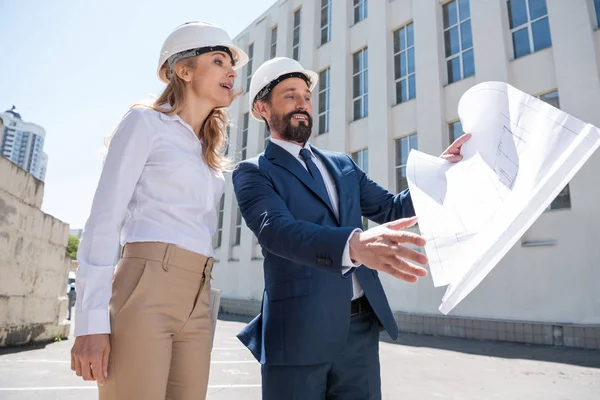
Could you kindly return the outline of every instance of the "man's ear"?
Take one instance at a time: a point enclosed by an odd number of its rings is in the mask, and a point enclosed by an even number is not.
[[[258,112],[264,119],[268,120],[270,119],[271,111],[270,106],[267,102],[258,100],[255,104],[255,107]]]

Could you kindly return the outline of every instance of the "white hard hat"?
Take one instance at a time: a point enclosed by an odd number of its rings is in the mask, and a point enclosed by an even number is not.
[[[263,63],[255,72],[252,77],[250,86],[249,97],[250,108],[253,118],[262,122],[264,121],[254,106],[259,94],[263,97],[279,83],[283,80],[296,75],[307,79],[311,91],[315,88],[319,77],[317,73],[303,68],[301,64],[296,60],[284,57],[277,57]]]
[[[168,83],[169,79],[166,75],[165,70],[161,68],[172,56],[189,50],[202,49],[206,51],[217,51],[218,49],[210,49],[216,47],[223,47],[231,52],[231,56],[234,63],[234,70],[243,67],[248,61],[248,55],[241,49],[234,45],[226,31],[219,27],[210,23],[201,21],[193,21],[179,26],[168,36],[163,45],[160,54],[157,71],[157,75],[161,81]],[[189,54],[186,56],[195,56],[203,53],[199,51],[193,54]]]

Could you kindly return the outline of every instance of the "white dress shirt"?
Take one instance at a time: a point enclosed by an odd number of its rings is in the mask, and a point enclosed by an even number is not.
[[[330,201],[336,216],[339,221],[339,198],[334,179],[321,160],[315,155],[307,142],[304,147],[308,149],[325,182]],[[304,168],[308,170],[306,164],[300,155],[302,147],[294,143],[289,142],[271,137],[270,140],[275,144],[281,147],[292,155]],[[356,229],[350,236],[344,250],[342,261],[343,273],[345,273],[353,267],[358,267],[360,264],[353,263],[350,257],[349,241],[353,234],[361,229]],[[352,273],[353,293],[352,300],[361,297],[364,293],[356,276]]]
[[[150,241],[167,243],[208,256],[214,256],[212,237],[217,227],[217,205],[224,191],[225,181],[222,172],[211,170],[203,159],[201,143],[189,125],[176,115],[167,115],[142,106],[128,110],[114,132],[77,255],[79,263],[76,282],[77,297],[75,335],[110,333],[109,302],[112,292],[113,265],[119,246],[119,230],[121,244]]]

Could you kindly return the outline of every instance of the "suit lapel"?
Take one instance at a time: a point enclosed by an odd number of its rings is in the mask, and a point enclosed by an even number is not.
[[[265,150],[265,157],[275,164],[280,166],[288,171],[295,176],[308,188],[325,203],[332,213],[335,215],[334,211],[331,208],[329,199],[327,193],[322,193],[322,192],[315,183],[314,180],[307,170],[287,151],[279,146],[269,141]]]

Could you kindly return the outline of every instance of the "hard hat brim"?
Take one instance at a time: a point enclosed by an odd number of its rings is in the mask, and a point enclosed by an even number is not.
[[[235,71],[245,66],[249,62],[249,57],[245,51],[235,45],[231,45],[227,44],[228,45],[220,45],[229,48],[234,55],[234,58],[237,58],[235,66],[233,68]],[[166,75],[166,71],[163,67],[167,61],[166,59],[157,70],[157,75],[160,80],[168,85],[169,81]]]

